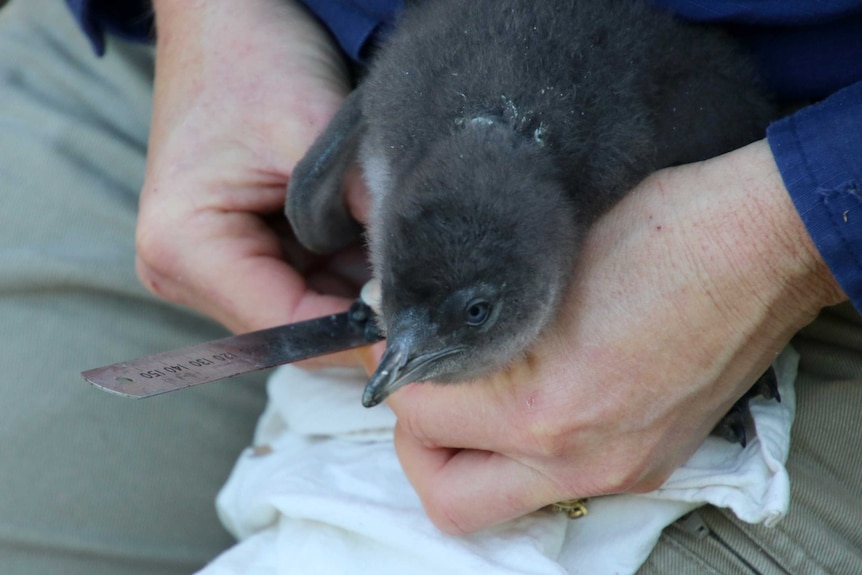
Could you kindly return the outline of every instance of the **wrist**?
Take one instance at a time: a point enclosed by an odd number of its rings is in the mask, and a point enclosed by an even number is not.
[[[821,308],[846,299],[814,246],[785,189],[766,142],[758,142],[708,161],[661,170],[646,180],[605,217],[588,237],[587,256],[578,266],[587,272],[602,265],[593,258],[616,258],[630,252],[636,259],[624,258],[623,268],[638,272],[618,275],[615,281],[623,281],[616,294],[598,294],[610,309],[617,305],[614,299],[629,294],[645,294],[638,309],[649,316],[651,321],[687,326],[687,333],[697,333],[699,337],[681,342],[691,365],[711,365],[717,350],[749,357],[748,367],[765,368],[764,361],[779,351],[797,331],[812,321]],[[759,375],[753,372],[728,379],[736,382]],[[650,317],[653,308],[663,311],[664,316]]]
[[[703,276],[736,283],[736,299],[723,301],[728,314],[764,314],[765,323],[775,323],[777,328],[788,335],[807,324],[824,307],[841,302],[846,298],[812,241],[786,190],[768,144],[763,140],[698,165],[699,174],[709,190],[716,190],[712,197],[706,198],[709,206],[700,214],[707,219],[698,224],[708,231],[701,240],[709,244],[700,246],[708,254],[718,254],[715,258],[701,258],[702,265],[708,267],[716,261],[721,262],[722,274],[710,270]],[[724,286],[712,286],[717,292]]]
[[[751,266],[763,266],[772,279],[801,310],[812,316],[824,307],[836,304],[847,299],[813,242],[785,187],[769,146],[765,139],[729,154],[724,158],[729,164],[727,168],[738,174],[734,187],[740,196],[741,208],[737,213],[743,233],[740,239],[751,244]]]
[[[249,0],[240,4],[226,0],[155,0],[156,20],[156,66],[153,115],[151,130],[151,152],[158,151],[167,138],[179,134],[183,139],[177,151],[196,161],[183,164],[211,163],[212,145],[255,142],[256,162],[262,162],[284,177],[309,144],[326,125],[350,87],[345,63],[324,29],[299,3],[286,0]],[[212,134],[220,130],[226,132],[216,139]]]

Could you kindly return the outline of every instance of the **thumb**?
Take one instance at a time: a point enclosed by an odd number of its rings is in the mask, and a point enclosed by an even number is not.
[[[565,497],[551,480],[537,470],[499,453],[479,450],[436,447],[423,444],[399,421],[395,429],[395,447],[406,476],[416,491],[430,520],[441,531],[455,535],[470,533],[519,517],[548,505]]]

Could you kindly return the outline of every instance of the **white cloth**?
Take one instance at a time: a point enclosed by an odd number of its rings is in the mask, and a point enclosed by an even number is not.
[[[200,572],[205,575],[387,574],[623,574],[635,572],[653,548],[663,528],[686,513],[706,503],[729,508],[744,521],[772,525],[784,515],[789,503],[789,481],[785,468],[795,404],[793,388],[799,356],[789,347],[775,362],[782,402],[753,399],[750,405],[758,436],[744,448],[712,437],[657,491],[643,495],[620,495],[591,499],[587,517],[571,521],[562,514],[540,511],[480,533],[458,537],[443,535],[432,526],[399,466],[390,438],[395,416],[383,406],[365,410],[359,402],[364,376],[347,369],[308,373],[293,367],[279,368],[269,381],[270,402],[257,428],[256,446],[243,453],[216,503],[225,526],[241,540]]]

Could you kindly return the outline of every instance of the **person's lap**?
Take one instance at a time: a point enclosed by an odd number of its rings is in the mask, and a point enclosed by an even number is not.
[[[693,520],[679,522],[666,529],[652,555],[639,573],[643,575],[674,573],[698,573],[825,574],[862,573],[862,460],[862,340],[862,321],[849,304],[823,311],[815,322],[795,337],[792,343],[800,354],[799,375],[796,386],[797,411],[792,433],[790,454],[786,465],[791,481],[791,499],[788,515],[772,528],[745,524],[728,512],[713,508],[703,508]],[[691,527],[702,522],[708,529],[699,533]]]
[[[4,575],[64,573],[190,573],[233,542],[216,518],[214,499],[241,450],[249,441],[265,399],[261,376],[215,384],[164,397],[136,401],[105,394],[81,380],[80,370],[222,336],[224,329],[191,312],[159,301],[140,286],[134,273],[134,232],[138,193],[143,180],[152,85],[153,49],[110,40],[106,57],[97,59],[60,0],[15,0],[0,11],[0,219],[0,473],[0,570]]]

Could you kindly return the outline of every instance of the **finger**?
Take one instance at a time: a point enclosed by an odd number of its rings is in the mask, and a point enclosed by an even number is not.
[[[404,471],[420,498],[430,520],[442,531],[452,534],[471,533],[524,515],[564,498],[554,484],[539,472],[501,454],[484,451],[441,448],[429,448],[419,442],[401,426],[397,425],[395,431],[395,446]]]
[[[199,271],[197,277],[179,280],[163,276],[149,268],[139,273],[143,281],[152,291],[168,300],[189,306],[211,317],[236,333],[242,333],[345,311],[349,306],[352,298],[321,294],[307,289],[305,281],[295,273],[280,259],[260,256],[238,261],[227,262],[223,265],[216,261],[206,272]]]
[[[536,443],[554,430],[554,423],[560,417],[564,407],[554,396],[560,389],[543,384],[544,376],[533,369],[534,361],[524,361],[484,378],[455,384],[418,383],[409,385],[395,392],[387,401],[402,423],[417,440],[430,447],[448,447],[469,448],[507,453],[524,452],[530,449],[544,451],[545,447]]]
[[[395,413],[407,432],[418,442],[430,448],[443,447],[468,448],[497,451],[506,451],[513,447],[515,442],[509,418],[509,408],[500,402],[483,382],[476,381],[456,384],[413,383],[397,391],[387,399],[387,404]]]
[[[284,295],[292,290],[294,285],[301,285],[301,280],[297,283],[288,269],[287,278],[281,282],[277,276],[284,274],[284,263],[278,260],[271,262],[272,271],[265,270],[270,262],[264,262],[260,265],[251,265],[252,273],[241,275],[248,280],[249,286],[242,283],[235,284],[227,279],[223,288],[226,294],[236,289],[235,293],[255,293],[254,304],[246,307],[234,300],[228,305],[219,305],[214,302],[206,302],[200,299],[192,307],[212,317],[236,333],[244,333],[264,328],[342,312],[348,308],[352,299],[318,294],[311,291],[305,291],[295,303],[292,310],[284,305],[287,300]],[[361,367],[368,364],[367,353],[359,348],[300,362],[301,366],[308,369],[329,366]],[[266,286],[258,288],[256,277]],[[265,301],[273,301],[272,306],[266,307]]]
[[[360,245],[353,245],[327,258],[319,273],[326,274],[331,274],[338,277],[344,284],[350,287],[350,297],[357,297],[361,289],[371,278],[367,252]],[[312,277],[308,277],[310,282],[314,274],[318,272],[312,272]]]
[[[365,184],[360,171],[356,165],[345,174],[345,202],[352,216],[361,223],[367,224],[370,218],[371,201],[369,192]]]
[[[351,301],[345,298],[328,296],[309,291],[305,279],[288,266],[282,259],[278,240],[257,217],[251,214],[217,214],[211,223],[199,221],[191,228],[175,230],[170,236],[139,243],[138,262],[139,274],[147,287],[164,298],[190,306],[212,317],[233,331],[243,332],[306,319],[345,310]]]

